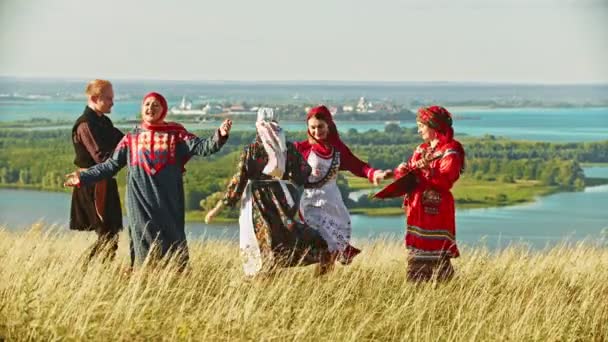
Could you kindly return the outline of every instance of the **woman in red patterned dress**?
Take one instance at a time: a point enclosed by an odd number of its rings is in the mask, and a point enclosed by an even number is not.
[[[409,252],[408,261],[408,279],[416,281],[429,280],[434,276],[439,280],[448,280],[455,274],[450,260],[459,256],[455,235],[455,212],[454,199],[450,190],[464,169],[465,161],[465,152],[461,144],[453,138],[452,115],[442,106],[421,107],[417,114],[418,132],[424,142],[416,148],[411,158],[397,167],[393,175],[398,179],[411,172],[415,177],[417,184],[414,189],[405,195],[404,203],[407,219],[405,243]]]

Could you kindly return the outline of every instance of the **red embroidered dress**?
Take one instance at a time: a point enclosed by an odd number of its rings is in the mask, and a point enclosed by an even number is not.
[[[453,195],[450,191],[453,185],[459,178],[461,172],[463,160],[460,145],[455,139],[445,143],[439,143],[434,150],[426,143],[419,145],[408,162],[409,167],[414,168],[415,163],[426,155],[428,159],[433,159],[429,164],[428,168],[414,170],[418,180],[418,184],[412,192],[404,197],[404,207],[406,211],[407,221],[405,244],[412,254],[412,258],[434,260],[444,257],[459,257],[459,251],[456,244],[455,233],[455,208]],[[400,178],[404,173],[395,168],[395,178]]]

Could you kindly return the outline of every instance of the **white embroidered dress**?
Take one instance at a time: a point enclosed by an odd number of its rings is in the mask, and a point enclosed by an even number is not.
[[[327,243],[330,252],[338,251],[341,252],[349,245],[352,232],[352,228],[349,213],[344,203],[336,181],[340,162],[340,153],[336,152],[330,157],[326,159],[311,151],[307,160],[308,164],[312,167],[313,171],[309,178],[309,183],[313,184],[318,183],[319,187],[305,187],[300,203],[300,211],[302,216],[307,224],[318,231]]]

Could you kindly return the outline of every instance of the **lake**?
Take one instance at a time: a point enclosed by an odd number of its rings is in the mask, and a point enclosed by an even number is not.
[[[576,242],[588,239],[608,243],[608,185],[601,185],[587,188],[579,192],[566,192],[538,198],[535,202],[514,206],[493,208],[457,210],[457,239],[460,244],[475,246],[483,245],[493,249],[499,249],[513,243],[525,244],[535,249],[541,248],[565,241]],[[67,231],[70,202],[70,194],[36,191],[0,189],[0,222],[10,230],[20,230],[39,221],[49,224],[57,224],[60,231]],[[372,238],[403,239],[404,216],[377,217],[358,215],[352,215],[354,242]],[[192,239],[208,238],[237,239],[237,224],[218,225],[207,225],[203,223],[187,223],[187,232]],[[586,167],[585,172],[587,176],[608,178],[608,167]]]

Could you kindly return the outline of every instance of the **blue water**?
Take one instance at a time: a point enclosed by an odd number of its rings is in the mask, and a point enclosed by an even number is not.
[[[453,113],[456,117],[454,126],[457,134],[465,134],[473,136],[482,136],[488,134],[516,139],[555,142],[580,142],[604,140],[608,139],[608,108],[528,108],[526,109],[489,109],[485,110],[471,109],[454,109]],[[2,100],[0,104],[0,121],[28,120],[37,117],[47,118],[53,120],[73,120],[77,118],[84,108],[84,101],[76,101],[38,100],[34,101],[18,100]],[[140,108],[139,101],[128,100],[117,101],[110,116],[115,121],[138,119]],[[352,128],[362,131],[374,129],[383,130],[385,125],[384,121],[370,122],[363,122],[341,121],[337,115],[338,128],[342,131],[346,131]],[[284,128],[289,131],[305,131],[305,122],[283,122]],[[217,127],[219,122],[206,122],[186,125],[188,129],[208,129]],[[254,126],[249,123],[239,122],[237,117],[234,127],[235,130],[252,130]],[[415,121],[401,122],[402,127],[415,127]]]
[[[534,203],[507,207],[480,209],[457,210],[457,237],[459,244],[474,246],[483,245],[493,249],[501,248],[513,243],[525,244],[533,248],[541,248],[565,241],[575,242],[587,239],[608,243],[608,212],[605,207],[608,202],[608,185],[589,187],[580,192],[561,193],[539,198]],[[67,231],[70,201],[70,195],[66,193],[58,193],[1,189],[0,194],[0,223],[12,230],[19,230],[41,221],[47,224],[57,224],[60,230]],[[352,215],[354,243],[371,238],[402,239],[404,231],[404,216],[376,217]],[[203,223],[187,223],[187,229],[191,239],[220,238],[236,240],[238,229],[236,224],[207,225]],[[608,167],[590,167],[584,169],[588,176],[608,178]]]

